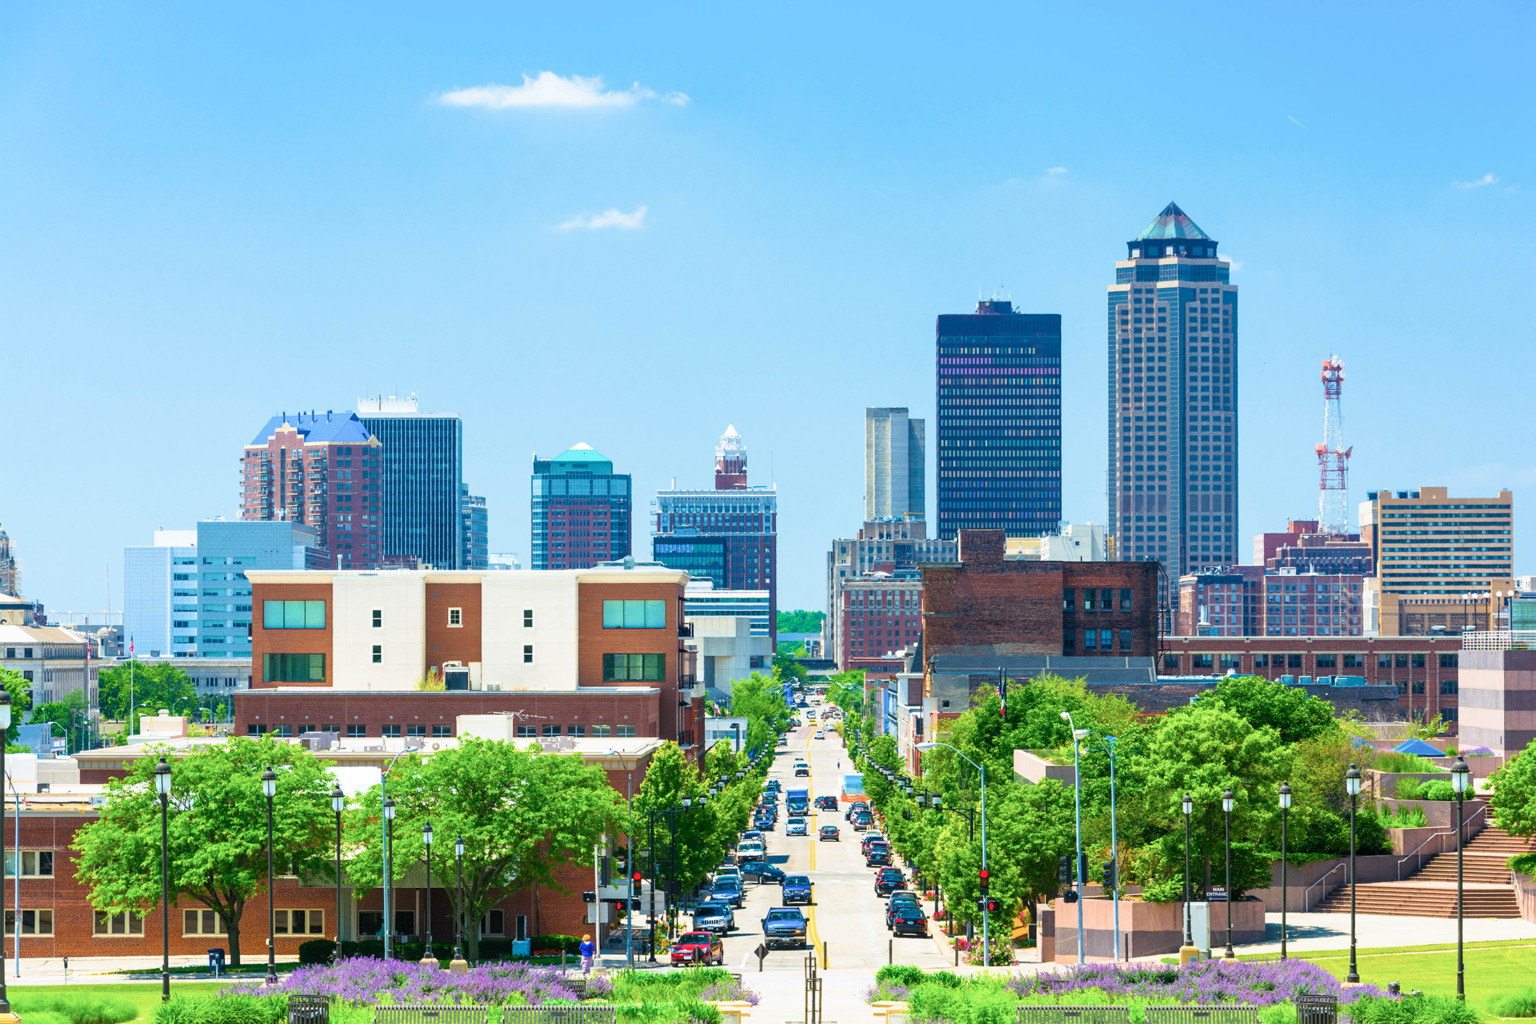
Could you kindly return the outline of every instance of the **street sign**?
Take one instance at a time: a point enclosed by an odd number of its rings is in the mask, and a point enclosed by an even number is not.
[[[1227,893],[1224,886],[1209,886],[1206,891],[1206,897],[1208,902],[1227,902]]]

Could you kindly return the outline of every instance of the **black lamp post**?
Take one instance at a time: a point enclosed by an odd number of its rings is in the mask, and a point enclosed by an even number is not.
[[[332,796],[332,806],[335,817],[336,903],[336,960],[341,959],[342,953],[342,861],[341,845],[342,841],[342,815],[345,805],[345,796],[338,784],[333,787]]]
[[[161,810],[162,826],[161,861],[162,889],[162,1002],[168,1002],[170,998],[170,983],[168,941],[169,928],[168,867],[168,803],[171,786],[171,768],[163,754],[154,770],[155,787]]]
[[[1183,893],[1184,911],[1184,943],[1180,953],[1180,964],[1186,963],[1197,954],[1193,947],[1192,937],[1191,880],[1191,831],[1190,827],[1193,805],[1191,796],[1187,792],[1182,796],[1181,807],[1184,819],[1185,844],[1184,842],[1185,864]]]
[[[394,933],[394,916],[391,905],[392,832],[392,824],[395,816],[396,806],[393,798],[386,798],[382,804],[382,810],[385,821],[385,836],[383,866],[384,910],[384,938],[386,959],[390,957],[392,949],[392,940]]]
[[[1281,871],[1281,943],[1280,960],[1287,960],[1287,919],[1288,891],[1287,887],[1288,813],[1292,803],[1292,791],[1287,782],[1282,781],[1278,793],[1282,819],[1281,852],[1282,856]]]
[[[1222,801],[1225,829],[1225,882],[1226,922],[1226,942],[1225,959],[1236,959],[1232,943],[1232,904],[1231,871],[1231,835],[1230,831],[1231,815],[1234,804],[1234,794],[1229,787],[1223,794]]]
[[[428,822],[423,827],[423,842],[425,851],[426,871],[425,932],[426,948],[421,963],[430,963],[435,967],[438,962],[434,953],[431,927],[432,923],[431,898],[432,894],[431,857],[433,837],[432,823]]]
[[[268,965],[266,984],[270,986],[277,984],[275,970],[275,893],[274,889],[275,867],[275,860],[273,838],[273,812],[277,776],[269,765],[261,777],[262,789],[267,803],[268,892],[269,914]]]
[[[1464,827],[1464,802],[1472,784],[1471,769],[1459,755],[1450,770],[1457,808],[1457,999],[1465,1001],[1464,980],[1464,886],[1463,863]]]
[[[1359,982],[1356,954],[1357,941],[1356,928],[1356,892],[1357,886],[1356,863],[1356,818],[1357,800],[1361,787],[1361,774],[1357,765],[1352,763],[1345,774],[1346,788],[1350,798],[1350,961],[1346,982],[1353,984]]]
[[[462,907],[462,861],[465,847],[464,838],[460,834],[455,841],[456,873],[455,934],[455,947],[452,971],[456,971],[462,963],[467,971],[462,952],[462,937],[464,926]]]

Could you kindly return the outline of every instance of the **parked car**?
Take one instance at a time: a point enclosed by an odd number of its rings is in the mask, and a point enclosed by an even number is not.
[[[742,843],[754,841],[761,841],[765,838],[760,831],[754,830],[747,830],[740,835]]]
[[[885,842],[885,838],[882,833],[875,831],[869,831],[862,837],[861,844],[861,852],[866,852],[872,844]]]
[[[713,880],[719,880],[725,878],[737,878],[739,881],[743,873],[735,864],[724,865],[716,869]]]
[[[744,878],[755,881],[760,884],[765,883],[782,883],[785,877],[784,871],[765,860],[749,862],[741,866],[741,873]]]
[[[803,912],[797,907],[782,907],[769,910],[767,914],[762,920],[762,927],[765,945],[770,948],[777,946],[794,946],[802,949],[807,947],[807,923]]]
[[[671,961],[674,966],[690,964],[709,964],[724,965],[724,947],[721,938],[708,931],[695,931],[682,934],[674,942],[671,948]]]
[[[874,887],[877,896],[886,897],[895,891],[904,887],[905,881],[899,868],[891,867],[881,867],[876,873]]]
[[[786,836],[803,836],[807,835],[807,824],[805,819],[801,817],[791,817],[786,824]]]
[[[712,901],[724,901],[735,907],[742,907],[744,903],[744,891],[740,878],[726,878],[716,880],[711,889],[708,899]]]
[[[910,934],[925,938],[928,934],[928,925],[926,916],[918,905],[912,904],[901,904],[890,918],[889,927],[895,935]]]
[[[839,827],[835,825],[825,825],[820,827],[818,837],[818,841],[840,841]]]
[[[890,895],[886,911],[886,922],[888,929],[892,927],[893,916],[898,909],[904,906],[908,906],[920,908],[920,904],[915,895],[908,891],[900,890]]]
[[[845,819],[851,821],[854,814],[868,811],[868,803],[864,801],[855,801],[849,805],[845,811]]]
[[[734,914],[729,902],[711,900],[697,905],[692,914],[693,928],[717,933],[723,935],[729,934],[735,927]]]
[[[792,903],[800,903],[811,904],[813,897],[813,889],[811,881],[807,875],[788,875],[781,884],[781,903],[787,906]]]
[[[867,831],[872,823],[872,816],[867,812],[858,812],[851,818],[854,829],[858,831]]]
[[[889,865],[891,860],[891,853],[888,845],[882,843],[871,845],[865,852],[866,867],[881,866]]]

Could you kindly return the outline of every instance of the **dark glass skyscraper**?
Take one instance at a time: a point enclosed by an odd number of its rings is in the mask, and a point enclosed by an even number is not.
[[[980,301],[974,314],[939,315],[936,328],[937,492],[938,536],[946,540],[955,539],[959,529],[987,528],[1004,530],[1007,536],[1033,536],[1058,530],[1061,518],[1061,315],[1015,313],[1010,301]]]
[[[382,531],[385,562],[411,562],[440,569],[462,569],[464,553],[462,493],[462,420],[455,414],[420,414],[415,398],[386,397],[359,400],[358,419],[383,444]]]

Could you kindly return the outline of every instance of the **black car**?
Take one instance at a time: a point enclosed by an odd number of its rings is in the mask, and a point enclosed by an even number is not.
[[[926,917],[920,908],[914,905],[903,904],[898,906],[895,912],[891,915],[890,926],[893,933],[897,935],[908,934],[924,937],[928,936],[928,926]]]
[[[874,885],[876,894],[882,897],[887,896],[894,891],[904,887],[905,881],[899,868],[891,867],[882,867],[876,874]]]
[[[740,865],[740,874],[745,878],[754,880],[759,883],[771,883],[778,884],[782,883],[786,872],[766,861],[751,861]]]
[[[862,801],[858,801],[851,804],[845,811],[845,820],[852,820],[854,815],[862,812],[867,814],[868,808],[868,804]]]
[[[838,806],[838,799],[834,796],[821,796],[816,798],[815,805],[818,809],[835,811]]]
[[[865,855],[867,867],[882,866],[890,865],[891,857],[889,847],[883,844],[874,844],[868,848]]]
[[[920,909],[917,897],[909,893],[893,893],[887,906],[886,915],[888,929],[891,928],[895,913],[904,906]]]

